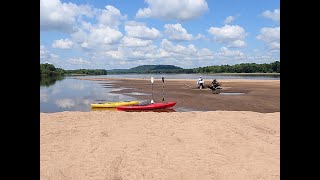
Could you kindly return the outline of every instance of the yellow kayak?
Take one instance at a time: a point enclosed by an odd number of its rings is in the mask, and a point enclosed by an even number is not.
[[[121,101],[117,102],[111,102],[99,103],[91,104],[91,107],[94,108],[114,108],[120,106],[126,106],[139,104],[139,102],[137,101]]]
[[[91,110],[94,111],[117,111],[116,107],[107,108],[103,107],[92,107]]]

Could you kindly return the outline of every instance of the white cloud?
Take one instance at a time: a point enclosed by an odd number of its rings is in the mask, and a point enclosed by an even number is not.
[[[51,53],[50,52],[44,45],[40,45],[40,63],[48,63],[53,64],[54,61],[58,58],[60,57],[57,54]]]
[[[71,35],[73,42],[78,43],[84,43],[82,42],[86,41],[88,34],[88,30],[86,30],[86,31],[82,29],[78,29],[77,31],[71,34]]]
[[[228,16],[224,21],[224,24],[228,24],[232,23],[235,19],[236,18],[232,16]]]
[[[121,32],[117,30],[115,30],[109,27],[99,26],[101,27],[96,27],[91,29],[88,37],[88,41],[91,42],[103,44],[112,44],[118,42],[122,36],[123,36]]]
[[[272,28],[265,27],[260,30],[260,34],[256,37],[257,39],[263,41],[266,45],[269,50],[279,50],[280,48],[280,27],[276,27]]]
[[[217,51],[217,55],[220,56],[230,57],[231,56],[238,59],[240,58],[244,58],[245,56],[245,54],[238,50],[230,50],[226,47],[222,47],[218,53]]]
[[[225,25],[225,26],[220,28],[216,27],[211,27],[208,31],[209,33],[213,35],[215,40],[220,41],[228,41],[233,40],[244,39],[246,35],[244,28],[240,26],[236,25]]]
[[[280,9],[275,9],[273,12],[269,10],[264,11],[262,14],[263,17],[267,18],[272,19],[272,20],[278,22],[276,21],[280,21]]]
[[[87,58],[79,57],[73,57],[71,58],[67,58],[60,61],[59,60],[59,65],[64,69],[95,69],[95,68],[99,69],[102,67],[96,66],[95,61],[92,57]]]
[[[110,50],[104,53],[102,59],[113,59],[113,61],[104,61],[105,66],[119,66],[123,68],[126,67],[132,67],[136,65],[151,64],[173,64],[178,65],[184,67],[191,67],[194,63],[198,63],[198,61],[208,61],[213,60],[213,52],[206,48],[201,49],[192,44],[185,46],[179,45],[175,45],[167,39],[163,39],[161,42],[159,47],[152,44],[142,47],[137,46],[133,47],[124,46],[120,46],[115,50]]]
[[[104,10],[102,10],[101,14],[97,17],[99,24],[102,24],[106,26],[116,28],[120,25],[121,21],[126,19],[126,16],[121,15],[121,11],[116,8],[112,6],[108,5],[109,6],[106,6]]]
[[[126,31],[128,36],[131,37],[145,39],[155,39],[160,37],[160,33],[157,29],[153,28],[149,28],[142,24],[136,23],[134,23],[130,22],[132,23],[127,23],[125,26],[125,31]]]
[[[43,31],[58,31],[68,33],[73,32],[76,24],[77,18],[83,15],[90,17],[92,17],[93,13],[93,11],[90,6],[84,5],[77,5],[70,2],[68,3],[63,3],[62,4],[60,0],[40,0],[40,30]]]
[[[280,48],[280,42],[270,42],[269,45],[270,49],[273,50],[279,50]]]
[[[178,24],[165,24],[165,29],[164,33],[168,36],[168,39],[177,41],[181,41],[192,40],[193,37],[192,34],[188,34],[187,30],[182,27],[180,23],[176,23]]]
[[[55,40],[52,45],[53,48],[66,49],[68,49],[72,48],[73,44],[73,42],[68,39],[62,39],[58,40]]]
[[[119,42],[124,35],[118,30],[118,27],[121,23],[121,21],[126,19],[126,16],[122,15],[120,11],[116,8],[109,5],[104,8],[106,9],[98,10],[96,8],[96,12],[101,12],[96,15],[96,24],[92,24],[88,22],[79,19],[76,24],[74,20],[72,26],[71,40],[67,39],[62,39],[55,41],[52,45],[52,47],[57,48],[68,49],[74,47],[80,47],[84,50],[89,51],[87,50],[101,49]],[[60,1],[55,1],[58,6],[62,6],[67,11],[70,4],[61,4]],[[77,6],[73,4],[71,5],[77,7],[83,7],[81,6]],[[72,17],[74,18],[78,15],[76,14]],[[60,27],[64,25],[59,24]],[[53,7],[57,7],[52,5],[51,5]],[[78,10],[82,10],[81,8]]]
[[[143,39],[128,37],[126,36],[122,38],[122,45],[128,47],[144,47],[149,45],[153,43],[152,42],[151,40],[143,40]]]
[[[119,47],[118,50],[112,50],[105,52],[105,56],[113,59],[120,60],[122,59],[123,61],[124,57],[124,54]]]
[[[81,58],[71,58],[66,61],[70,64],[77,65],[81,65],[79,66],[84,65],[88,65],[92,64],[88,61]]]
[[[83,42],[80,44],[80,48],[81,47],[84,49],[89,50],[90,48],[88,42]]]
[[[215,52],[214,53],[213,55],[214,57],[212,61],[206,61],[204,65],[200,65],[201,66],[205,66],[205,65],[210,66],[215,65],[230,64],[236,64],[241,63],[246,61],[248,56],[242,52],[238,50],[233,50],[229,49],[226,47],[222,47],[221,49]]]
[[[130,26],[146,26],[146,23],[134,21],[127,21],[126,20],[125,25]]]
[[[139,9],[135,16],[138,18],[147,18],[149,17],[163,19],[185,20],[193,19],[201,15],[206,11],[208,10],[208,6],[206,1],[204,0],[147,0],[145,1],[148,5],[148,7],[143,9]]]
[[[50,52],[45,46],[41,45],[40,48],[40,63],[47,63],[52,64],[56,67],[62,68],[65,69],[72,69],[89,68],[92,64],[92,62],[90,61],[85,60],[82,58],[70,58],[66,60],[59,58],[59,56],[55,54]]]
[[[128,61],[130,61],[130,64],[133,63],[138,60],[144,60],[153,59],[159,57],[160,57],[157,51],[157,47],[154,45],[150,45],[142,47],[137,46],[133,47],[123,46],[118,47],[116,50],[111,50],[106,52],[105,55],[108,59],[109,58],[115,59],[124,64]],[[135,60],[133,61],[130,60]]]
[[[262,49],[253,49],[251,53],[249,53],[245,59],[246,62],[261,63],[268,63],[276,61],[280,61],[280,55],[279,53],[267,52]]]
[[[94,26],[89,26],[87,30],[81,29],[80,29],[76,32],[72,34],[71,35],[74,41],[78,43],[83,48],[88,49],[86,50],[91,50],[98,47],[101,48],[105,45],[111,45],[119,42],[123,35],[120,31],[111,28],[107,26],[101,25],[98,25]]]
[[[58,54],[50,53],[50,55],[52,59],[56,59],[60,57]]]
[[[64,108],[70,108],[76,105],[75,100],[68,98],[63,98],[65,99],[60,99],[56,100],[55,104],[59,107]]]
[[[243,47],[247,44],[244,42],[245,36],[246,38],[246,33],[244,28],[240,26],[236,25],[225,25],[225,26],[220,28],[218,27],[211,27],[208,31],[210,34],[214,36],[214,40],[218,42],[223,43],[229,44],[230,47]]]
[[[165,29],[164,33],[168,38],[169,40],[178,41],[184,41],[193,40],[206,39],[206,37],[198,32],[197,36],[193,36],[193,35],[188,33],[186,29],[182,27],[183,26],[179,23],[176,24],[165,24]]]
[[[203,35],[199,33],[194,39],[197,40],[201,39],[205,39],[207,38]]]
[[[40,45],[40,60],[41,58],[45,58],[45,57],[48,53],[48,51],[45,47],[44,45]]]
[[[167,52],[170,57],[179,57],[185,59],[207,59],[211,59],[213,58],[213,54],[210,50],[206,48],[200,49],[196,48],[193,44],[191,44],[187,46],[178,45],[174,45],[169,41],[167,39],[163,39],[160,45],[162,49],[163,50]]]
[[[230,42],[230,45],[229,43],[228,47],[233,48],[238,48],[245,47],[247,45],[245,41],[241,40],[238,40]]]

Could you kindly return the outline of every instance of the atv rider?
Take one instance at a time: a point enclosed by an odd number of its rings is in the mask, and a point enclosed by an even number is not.
[[[221,83],[219,83],[215,78],[210,85],[209,88],[214,91],[218,89],[221,89]]]

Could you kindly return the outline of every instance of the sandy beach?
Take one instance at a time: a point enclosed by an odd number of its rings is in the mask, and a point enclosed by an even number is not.
[[[239,111],[189,112],[160,113],[150,112],[135,112],[100,111],[96,112],[74,112],[40,113],[40,175],[41,179],[120,179],[124,180],[143,179],[167,179],[178,180],[187,179],[192,180],[205,179],[280,179],[280,113],[263,113]]]
[[[184,85],[195,86],[195,80],[180,80],[172,79],[165,81],[165,101],[177,101],[177,108],[188,108],[196,111],[188,112],[130,112],[108,111],[74,112],[40,113],[40,179],[101,179],[120,180],[151,179],[172,180],[243,179],[280,179],[280,80],[219,80],[223,85],[223,92],[242,92],[244,95],[214,95],[210,89],[191,89]],[[139,92],[144,93],[151,93],[150,79],[104,79],[95,79],[102,83],[112,84],[115,88],[132,88],[119,91],[115,93]],[[156,79],[154,86],[154,101],[162,101],[162,84],[161,80]],[[131,95],[140,100],[150,99],[150,95],[140,96]]]

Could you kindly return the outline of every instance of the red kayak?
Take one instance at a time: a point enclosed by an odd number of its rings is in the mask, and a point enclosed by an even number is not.
[[[121,106],[117,107],[117,110],[127,111],[134,110],[148,110],[161,109],[173,107],[176,103],[177,102],[168,102],[164,103],[155,103],[143,105],[124,106]]]

